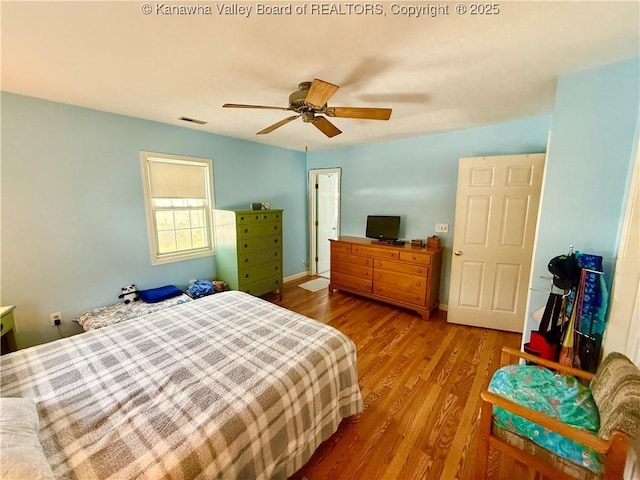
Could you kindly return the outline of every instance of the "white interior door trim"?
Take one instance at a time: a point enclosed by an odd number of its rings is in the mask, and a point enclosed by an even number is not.
[[[310,169],[308,175],[308,197],[309,213],[308,217],[309,221],[310,242],[309,249],[309,264],[308,269],[310,274],[314,275],[318,274],[317,269],[317,263],[315,259],[317,255],[317,234],[316,221],[318,214],[318,210],[316,190],[316,185],[318,181],[318,176],[324,174],[337,174],[337,187],[339,198],[341,194],[341,167],[332,168]],[[338,201],[336,214],[337,222],[337,236],[340,236],[340,201]]]

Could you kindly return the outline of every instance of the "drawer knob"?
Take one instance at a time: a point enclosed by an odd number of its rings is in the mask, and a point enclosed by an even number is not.
[[[244,245],[244,248],[247,248],[248,246],[248,245],[246,242]]]
[[[244,263],[248,263],[249,261],[248,257],[247,259],[246,257],[244,260]]]
[[[419,282],[418,280],[416,283],[416,286],[420,286],[421,284],[420,280]]]
[[[248,228],[245,228],[244,231],[244,233],[248,233]]]

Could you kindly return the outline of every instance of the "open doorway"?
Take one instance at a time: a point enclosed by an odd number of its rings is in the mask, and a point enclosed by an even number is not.
[[[341,168],[328,168],[326,169],[315,169],[309,170],[309,200],[310,238],[310,273],[328,278],[330,273],[330,246],[329,239],[340,237],[340,202]]]

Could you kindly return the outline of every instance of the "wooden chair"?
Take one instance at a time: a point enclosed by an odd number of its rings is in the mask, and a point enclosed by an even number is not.
[[[612,353],[604,359],[595,374],[569,367],[506,347],[502,351],[501,366],[516,364],[522,359],[589,382],[589,387],[600,416],[600,429],[597,435],[571,426],[488,391],[481,392],[482,404],[481,408],[480,431],[477,453],[476,478],[486,480],[489,450],[493,447],[521,462],[536,472],[536,479],[540,474],[555,480],[615,480],[622,479],[628,450],[634,439],[640,432],[640,370],[621,354]],[[592,449],[601,455],[604,471],[601,476],[540,446],[529,439],[498,427],[493,420],[493,409],[495,405]]]

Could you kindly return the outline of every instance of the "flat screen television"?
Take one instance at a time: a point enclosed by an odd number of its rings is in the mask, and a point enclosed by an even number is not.
[[[388,241],[390,242],[398,240],[400,227],[400,216],[392,216],[370,215],[367,216],[366,229],[366,237],[376,239],[380,241]]]

